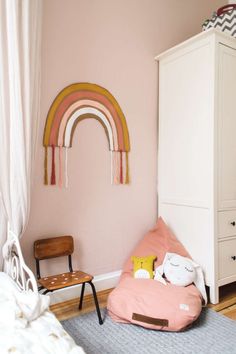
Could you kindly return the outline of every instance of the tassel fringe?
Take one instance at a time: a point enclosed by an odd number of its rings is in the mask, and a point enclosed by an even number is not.
[[[112,184],[117,184],[115,185],[122,184],[128,184],[129,182],[129,173],[128,156],[128,152],[116,151],[111,151],[111,176]]]
[[[130,184],[129,169],[128,152],[118,151],[111,151],[111,183],[116,185],[121,184]],[[63,185],[63,147],[59,145],[59,175],[58,184],[61,189]],[[55,156],[55,146],[51,146],[52,150],[51,178],[51,185],[56,185],[56,179]],[[49,147],[45,146],[44,169],[44,184],[48,186],[48,148]],[[65,149],[64,174],[65,187],[68,188],[68,149],[66,146]]]
[[[113,151],[110,151],[111,165],[111,184],[113,184],[114,177],[114,173],[113,158]]]
[[[52,161],[51,176],[51,185],[55,185],[56,183],[56,179],[55,164],[55,146],[52,146]]]
[[[68,188],[68,149],[69,148],[65,147],[65,187]]]
[[[123,166],[122,159],[123,161],[122,156],[122,152],[120,152],[120,183],[123,184]]]
[[[63,184],[63,171],[62,173],[63,165],[63,153],[62,146],[59,146],[59,180],[58,184],[59,182],[59,187],[62,188]]]
[[[126,175],[125,184],[129,184],[130,183],[129,170],[129,165],[128,156],[128,152],[125,152],[126,158]]]
[[[48,185],[48,171],[47,167],[48,163],[48,153],[47,146],[45,146],[45,150],[44,165],[44,184],[47,185]]]

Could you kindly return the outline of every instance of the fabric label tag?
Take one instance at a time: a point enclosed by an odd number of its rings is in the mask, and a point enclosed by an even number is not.
[[[167,319],[154,318],[140,314],[134,313],[132,315],[132,319],[136,321],[138,321],[150,324],[164,327],[168,327],[168,323],[169,324]]]
[[[180,304],[179,307],[181,310],[189,311],[189,305],[185,304]]]

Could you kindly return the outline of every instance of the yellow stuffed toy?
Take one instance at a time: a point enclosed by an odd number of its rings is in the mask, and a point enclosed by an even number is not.
[[[134,266],[134,270],[133,272],[134,278],[141,278],[152,279],[154,278],[154,274],[153,270],[154,268],[154,261],[158,258],[155,256],[151,255],[149,256],[144,257],[140,257],[132,256],[131,259],[132,261]]]

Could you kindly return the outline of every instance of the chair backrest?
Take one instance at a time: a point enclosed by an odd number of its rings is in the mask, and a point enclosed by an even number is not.
[[[45,239],[41,239],[34,242],[34,255],[35,259],[39,261],[42,260],[46,259],[59,257],[64,256],[69,256],[73,253],[74,249],[74,245],[73,238],[72,236],[61,236],[57,237],[49,238]]]

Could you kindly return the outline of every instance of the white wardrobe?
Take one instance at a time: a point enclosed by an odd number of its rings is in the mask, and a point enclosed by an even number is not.
[[[194,260],[200,264],[204,270],[206,283],[210,288],[210,301],[215,304],[219,301],[219,286],[236,281],[236,39],[217,30],[211,29],[192,38],[157,56],[156,59],[159,63],[159,130],[158,153],[158,185],[159,213],[170,227],[189,252]]]

